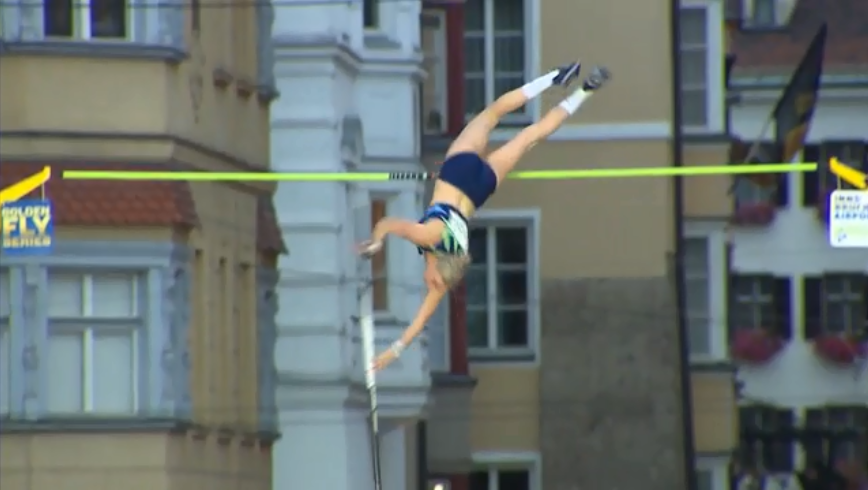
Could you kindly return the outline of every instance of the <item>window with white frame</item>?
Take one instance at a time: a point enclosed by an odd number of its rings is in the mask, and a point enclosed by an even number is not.
[[[526,353],[532,346],[531,292],[534,278],[530,229],[526,226],[502,225],[472,227],[470,234],[470,251],[472,259],[466,278],[468,345],[471,352]]]
[[[531,471],[526,468],[514,467],[516,468],[492,468],[470,472],[469,479],[469,490],[531,490],[532,486]]]
[[[697,480],[698,486],[696,487],[700,490],[714,490],[715,487],[714,482],[714,474],[713,470],[709,469],[696,469]]]
[[[709,126],[709,82],[708,71],[709,55],[708,8],[704,6],[690,6],[681,8],[680,30],[681,38],[680,54],[681,58],[682,120],[684,126],[690,128],[705,128]]]
[[[43,23],[45,36],[51,38],[68,38],[88,40],[95,39],[124,39],[130,37],[130,17],[132,10],[128,4],[127,0],[91,0],[83,2],[72,0],[43,0]]]
[[[477,114],[487,105],[501,95],[524,84],[528,75],[526,53],[527,30],[525,20],[525,0],[467,0],[465,7],[464,55],[465,59],[464,73],[465,81],[465,113],[469,115]],[[524,107],[515,112],[519,119],[525,119],[528,110]]]
[[[775,328],[774,278],[767,276],[738,275],[733,277],[732,286],[732,303],[733,307],[731,312],[734,328],[747,330],[760,329],[766,329],[770,331]]]
[[[48,345],[48,411],[59,414],[134,414],[138,407],[138,395],[139,357],[137,352],[143,316],[139,292],[140,275],[133,273],[64,273],[49,274],[48,291],[49,340]]]
[[[776,0],[753,0],[752,10],[750,20],[750,26],[767,28],[776,26]]]
[[[11,348],[11,324],[10,320],[11,314],[11,299],[10,295],[11,287],[11,278],[8,269],[0,269],[0,414],[4,414],[10,412],[12,355]]]
[[[709,239],[702,237],[684,238],[684,248],[683,265],[686,294],[686,311],[689,330],[689,336],[690,354],[694,356],[708,356],[712,354],[710,288],[711,283],[710,278],[711,271],[710,266]]]
[[[821,327],[826,334],[859,334],[865,326],[865,307],[864,303],[865,277],[860,275],[828,275],[823,282],[823,321]]]

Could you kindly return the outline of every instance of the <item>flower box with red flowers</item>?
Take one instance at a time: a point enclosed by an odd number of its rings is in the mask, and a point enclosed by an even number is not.
[[[825,334],[814,339],[814,349],[818,356],[834,364],[847,365],[851,364],[862,358],[868,356],[868,343],[857,338],[856,336],[848,334]]]
[[[745,226],[767,226],[774,221],[776,214],[776,207],[774,203],[761,201],[759,202],[737,202],[731,218],[731,222],[736,225]]]
[[[760,328],[746,328],[744,329],[737,329],[734,333],[731,341],[730,350],[732,358],[747,364],[765,364],[772,360],[784,347],[785,341],[779,336],[770,332],[766,329]]]

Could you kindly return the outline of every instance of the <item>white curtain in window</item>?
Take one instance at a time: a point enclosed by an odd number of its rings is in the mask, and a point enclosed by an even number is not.
[[[81,275],[77,274],[50,274],[48,282],[49,300],[48,309],[49,316],[53,318],[62,318],[79,317],[83,315],[83,279]]]
[[[525,35],[525,7],[524,0],[467,0],[465,11],[465,64],[464,68],[465,84],[465,111],[470,115],[478,113],[498,96],[526,83]],[[524,112],[526,108],[522,108],[517,112]]]
[[[94,317],[113,318],[122,318],[134,316],[134,276],[127,274],[102,274],[93,276],[93,293],[92,297],[93,307],[93,313]]]
[[[707,12],[705,8],[682,8],[681,13],[681,61],[682,105],[683,125],[706,127],[708,123],[708,115],[707,92],[708,88],[707,65],[708,61],[707,26],[706,20]]]
[[[686,301],[689,332],[690,350],[691,354],[708,354],[710,350],[710,338],[709,269],[708,242],[703,238],[685,239],[684,248],[684,268],[686,292]]]
[[[133,353],[134,346],[132,337],[128,332],[113,334],[99,334],[94,335],[93,358],[93,408],[95,412],[104,413],[131,413],[134,408],[134,383],[132,367]]]
[[[11,387],[11,347],[9,330],[7,325],[0,324],[0,413],[8,413],[10,409]]]
[[[84,377],[83,372],[84,368],[83,361],[84,337],[80,332],[68,334],[50,334],[48,345],[48,369],[49,369],[47,398],[49,411],[57,413],[79,413],[83,408]]]

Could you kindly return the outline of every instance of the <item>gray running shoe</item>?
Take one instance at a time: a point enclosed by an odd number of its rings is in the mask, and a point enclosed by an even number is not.
[[[597,66],[592,69],[592,71],[586,78],[583,83],[583,89],[586,91],[594,91],[600,88],[607,83],[611,76],[610,71],[606,68],[601,66]]]

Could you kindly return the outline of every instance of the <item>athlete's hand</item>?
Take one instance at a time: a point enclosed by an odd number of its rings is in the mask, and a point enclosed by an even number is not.
[[[357,253],[364,257],[369,258],[378,253],[383,247],[383,243],[384,242],[380,241],[367,240],[357,245]]]
[[[390,364],[397,358],[394,353],[392,349],[388,349],[377,356],[373,362],[371,369],[376,372],[382,370]]]

